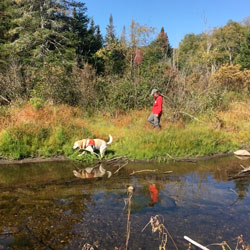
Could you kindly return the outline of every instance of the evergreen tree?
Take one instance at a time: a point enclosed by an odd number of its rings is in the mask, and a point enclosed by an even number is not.
[[[240,53],[239,53],[237,62],[241,65],[243,69],[250,69],[250,30],[248,27],[248,30],[245,35],[245,37],[242,43],[241,44],[240,49]]]
[[[161,31],[158,36],[156,40],[156,44],[161,48],[164,58],[169,57],[171,57],[172,53],[172,49],[170,45],[167,33],[165,33],[164,28],[163,26],[161,29]]]
[[[105,42],[106,45],[109,45],[113,43],[117,42],[117,39],[115,35],[115,28],[113,22],[113,18],[112,14],[110,14],[109,23],[109,24],[106,29],[106,33]]]
[[[2,64],[6,64],[6,51],[4,50],[4,46],[9,40],[8,31],[10,30],[11,24],[11,14],[9,10],[10,10],[10,0],[0,1],[0,65]]]
[[[123,28],[120,38],[120,43],[124,45],[128,44],[127,43],[126,38],[126,29],[124,25]]]
[[[20,59],[38,66],[46,61],[59,61],[65,64],[73,63],[73,45],[71,40],[70,29],[68,22],[70,16],[66,14],[71,10],[67,8],[69,4],[62,4],[57,1],[45,0],[22,0],[24,1],[16,2],[13,7],[15,15],[15,17],[12,22],[14,28],[10,31],[12,35],[12,41],[9,46],[11,49]]]

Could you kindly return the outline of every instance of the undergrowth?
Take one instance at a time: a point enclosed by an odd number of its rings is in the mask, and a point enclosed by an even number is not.
[[[45,105],[38,109],[28,104],[21,107],[10,106],[8,109],[1,107],[0,118],[0,157],[6,159],[21,159],[29,157],[49,157],[63,155],[70,158],[87,162],[94,162],[98,157],[89,154],[79,157],[79,152],[72,149],[74,141],[85,138],[101,138],[108,141],[108,134],[112,134],[114,141],[108,148],[105,157],[110,158],[116,156],[126,156],[131,159],[152,160],[164,161],[171,158],[178,157],[195,157],[219,153],[230,152],[250,142],[249,111],[249,104],[242,104],[238,103],[233,105],[229,111],[204,115],[195,120],[172,122],[168,120],[167,114],[163,116],[162,123],[163,127],[161,131],[157,131],[148,124],[146,119],[150,111],[145,110],[139,111],[132,111],[126,114],[117,112],[112,114],[97,114],[91,115],[79,109],[63,105],[59,106]]]

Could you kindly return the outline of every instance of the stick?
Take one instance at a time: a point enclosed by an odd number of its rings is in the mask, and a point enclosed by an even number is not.
[[[11,102],[7,99],[1,95],[0,96],[4,101],[5,101],[10,104]]]
[[[175,158],[170,155],[171,154],[166,153],[167,156],[172,159],[175,160]]]
[[[141,232],[143,232],[146,228],[151,222],[150,220],[144,227]]]
[[[184,239],[191,243],[199,248],[203,250],[210,250],[204,246],[202,246],[202,245],[198,243],[186,236],[184,236]]]
[[[129,193],[128,205],[128,209],[127,224],[127,234],[126,241],[126,245],[125,249],[127,250],[128,248],[128,244],[130,236],[130,226],[131,224],[130,219],[131,209],[132,197],[133,193]]]
[[[158,171],[158,169],[154,170],[149,170],[151,169],[147,170],[134,171],[131,173],[129,174],[132,175],[133,175],[137,173],[146,172],[153,172]]]
[[[172,171],[165,171],[164,174],[168,174],[174,172]]]
[[[114,173],[115,174],[119,172],[120,170],[121,169],[127,165],[128,163],[127,161],[126,163],[119,167]]]
[[[208,124],[207,123],[201,120],[200,120],[194,116],[185,112],[180,111],[179,113],[181,113],[186,115],[194,119],[195,120],[196,120],[204,124]]]
[[[231,188],[230,187],[230,191],[234,192],[237,196],[238,196],[237,192]]]

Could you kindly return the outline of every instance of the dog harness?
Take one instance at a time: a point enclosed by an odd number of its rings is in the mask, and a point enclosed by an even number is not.
[[[90,146],[94,147],[95,146],[95,142],[94,139],[87,139],[85,144],[84,147],[84,148],[88,148],[86,147]]]

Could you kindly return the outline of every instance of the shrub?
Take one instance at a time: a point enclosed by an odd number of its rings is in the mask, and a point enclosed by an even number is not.
[[[37,110],[43,107],[44,103],[44,100],[42,98],[36,97],[32,97],[34,98],[31,98],[29,102],[31,105],[33,107]]]
[[[240,65],[225,65],[221,67],[220,68],[220,69],[212,75],[211,80],[220,87],[226,88],[226,89],[240,92],[244,89],[249,89],[250,81],[250,70],[246,70],[242,71],[240,69]]]

